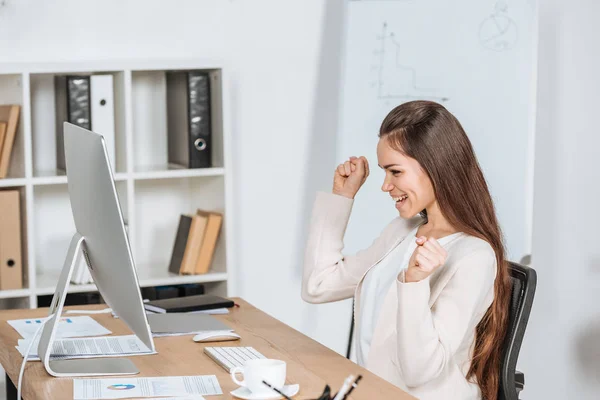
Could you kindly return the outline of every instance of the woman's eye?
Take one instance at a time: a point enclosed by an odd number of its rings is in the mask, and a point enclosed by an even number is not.
[[[396,176],[400,174],[402,172],[400,171],[394,170],[390,170],[390,171],[394,177],[395,176]]]

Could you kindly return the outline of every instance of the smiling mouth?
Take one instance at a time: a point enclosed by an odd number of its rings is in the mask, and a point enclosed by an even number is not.
[[[392,196],[393,201],[394,200],[396,204],[396,208],[399,208],[404,204],[408,197],[407,195],[403,195],[398,197],[396,196]]]

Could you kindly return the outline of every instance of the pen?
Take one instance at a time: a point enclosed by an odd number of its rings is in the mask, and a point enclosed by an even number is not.
[[[292,400],[291,398],[286,395],[278,389],[271,385],[265,381],[264,380],[261,382],[276,392],[281,395],[286,399],[288,400]]]
[[[347,392],[351,385],[352,381],[354,377],[355,376],[351,375],[347,377],[342,386],[333,399],[334,400],[341,400],[343,397]]]
[[[352,384],[349,390],[344,396],[342,399],[343,400],[345,400],[347,397],[353,390],[357,385],[360,380],[362,379],[362,375],[358,375],[357,379]]]

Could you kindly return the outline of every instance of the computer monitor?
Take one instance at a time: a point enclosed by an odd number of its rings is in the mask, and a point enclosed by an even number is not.
[[[49,315],[55,315],[47,321],[41,335],[38,353],[48,373],[54,376],[77,376],[134,374],[139,372],[130,360],[123,358],[106,358],[61,360],[50,360],[50,354],[56,331],[78,254],[82,252],[93,279],[102,297],[113,311],[151,351],[155,350],[152,334],[144,308],[133,258],[125,228],[104,138],[99,134],[65,122],[64,127],[64,138],[66,169],[69,197],[76,230],[70,244],[54,295]]]

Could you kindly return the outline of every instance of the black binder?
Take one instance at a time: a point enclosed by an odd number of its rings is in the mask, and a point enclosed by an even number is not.
[[[230,308],[234,306],[234,301],[219,296],[203,294],[204,295],[199,295],[160,300],[151,301],[144,304],[146,310],[161,313],[189,312],[222,308]]]
[[[64,142],[63,123],[66,121],[79,126],[85,129],[91,130],[91,110],[90,87],[90,76],[82,76],[68,75],[66,76],[55,76],[55,96],[56,118],[56,141],[57,169],[62,170],[66,170],[64,150]]]
[[[180,217],[179,223],[172,251],[168,271],[175,274],[180,274],[180,269],[183,259],[187,243],[190,228],[193,219],[189,216],[181,214]]]
[[[212,166],[212,132],[210,74],[205,71],[171,71],[166,73],[167,96],[168,156],[168,162],[187,168],[208,168]]]

